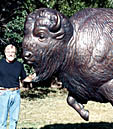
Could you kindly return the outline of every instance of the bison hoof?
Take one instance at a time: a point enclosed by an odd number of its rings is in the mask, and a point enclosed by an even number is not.
[[[88,121],[89,119],[89,111],[87,110],[82,109],[80,115],[84,120]]]
[[[84,105],[79,103],[78,103],[81,109],[85,108],[84,107]]]

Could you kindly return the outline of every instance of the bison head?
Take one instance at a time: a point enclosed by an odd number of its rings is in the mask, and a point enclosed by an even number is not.
[[[57,11],[50,9],[45,8],[41,8],[28,15],[26,19],[25,26],[25,34],[22,46],[23,48],[23,54],[24,58],[27,62],[28,63],[33,65],[36,72],[38,76],[38,80],[42,80],[46,79],[52,75],[52,74],[57,72],[63,63],[65,59],[67,49],[69,41],[73,34],[73,28],[71,24],[67,18],[62,14]]]

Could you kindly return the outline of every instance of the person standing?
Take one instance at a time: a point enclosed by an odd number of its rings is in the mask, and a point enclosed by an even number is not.
[[[5,55],[5,58],[2,58],[0,61],[0,129],[6,129],[7,127],[7,123],[8,115],[9,113],[9,129],[16,129],[17,124],[19,116],[20,106],[20,78],[21,80],[22,81],[31,82],[33,78],[33,76],[32,75],[28,76],[26,76],[26,72],[25,72],[23,64],[19,62],[16,60],[16,56],[17,50],[15,46],[11,44],[10,44],[6,46],[4,51]]]

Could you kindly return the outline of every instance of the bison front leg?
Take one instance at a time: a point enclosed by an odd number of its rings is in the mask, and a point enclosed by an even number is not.
[[[84,109],[84,106],[81,104],[77,102],[75,98],[69,95],[68,95],[67,99],[67,103],[73,108],[77,111],[82,118],[87,121],[89,120],[89,111]]]

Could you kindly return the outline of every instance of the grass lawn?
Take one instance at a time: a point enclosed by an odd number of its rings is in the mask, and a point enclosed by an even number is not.
[[[26,97],[24,94],[24,98],[22,95],[21,104],[21,108],[19,120],[17,129],[113,129],[113,107],[109,104],[111,103],[103,104],[99,103],[90,101],[86,106],[85,104],[85,109],[88,109],[90,113],[89,121],[88,122],[83,120],[74,109],[73,109],[69,106],[68,105],[66,101],[67,93],[68,92],[63,89],[49,88],[44,91],[43,89],[43,93],[41,96],[41,92],[38,92],[38,90],[36,90],[32,92],[32,90],[27,91],[23,91],[23,93],[27,93]]]

